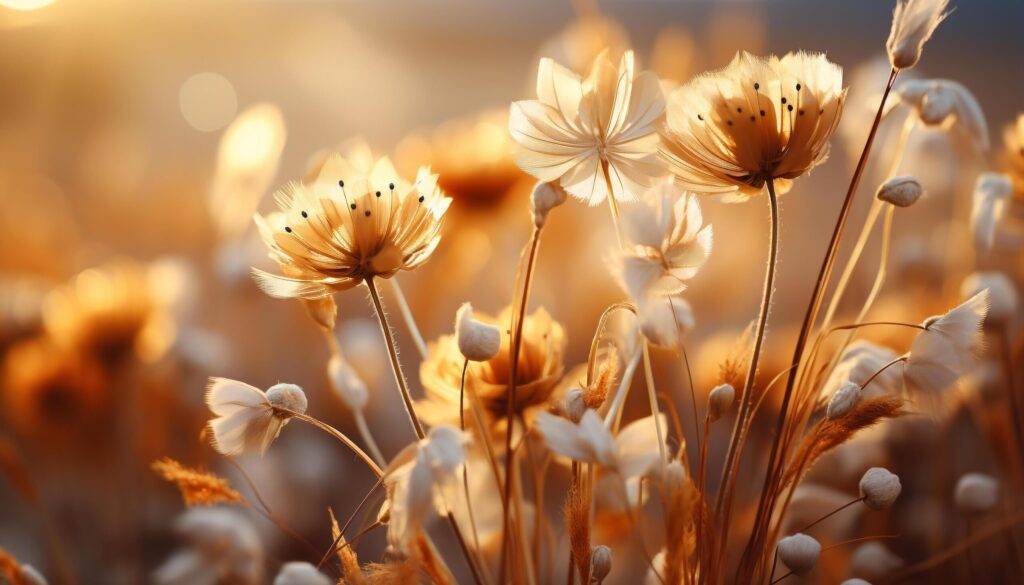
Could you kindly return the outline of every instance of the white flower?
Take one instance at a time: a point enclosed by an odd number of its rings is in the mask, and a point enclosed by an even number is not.
[[[852,553],[849,561],[850,573],[860,578],[881,579],[904,565],[904,561],[881,542],[875,541],[868,541],[857,547]]]
[[[898,356],[896,352],[888,348],[867,341],[859,340],[852,343],[843,353],[839,362],[823,386],[824,389],[837,388],[847,381],[862,385],[884,366]],[[902,375],[898,368],[890,367],[875,376],[867,386],[862,389],[861,398],[868,399],[885,394],[898,395],[902,390]]]
[[[426,438],[408,447],[396,456],[385,472],[384,480],[389,487],[390,518],[388,524],[388,542],[403,552],[408,552],[408,544],[421,530],[428,513],[435,506],[447,513],[446,496],[451,498],[451,489],[456,479],[456,473],[466,461],[465,447],[469,441],[469,434],[444,424],[431,429]]]
[[[864,500],[865,505],[874,510],[883,510],[889,508],[895,501],[901,492],[902,487],[898,476],[881,467],[875,467],[867,470],[860,481],[859,486],[860,493]]]
[[[930,318],[923,323],[926,329],[918,333],[913,342],[904,371],[905,379],[919,390],[928,393],[938,393],[952,386],[971,367],[976,347],[980,344],[981,324],[985,317],[989,303],[987,291],[982,291],[943,315]]]
[[[949,0],[900,0],[894,12],[891,30],[886,46],[892,66],[897,69],[905,69],[914,67],[920,58],[923,47],[936,28],[949,14],[946,9]]]
[[[782,538],[778,543],[777,550],[779,558],[794,574],[801,575],[808,573],[816,564],[820,555],[821,549],[820,543],[813,537],[800,533]]]
[[[237,455],[247,452],[255,452],[263,455],[292,415],[282,409],[304,414],[307,407],[307,400],[301,388],[292,384],[276,384],[265,393],[257,388],[239,381],[223,378],[211,378],[207,387],[206,404],[217,417],[210,421],[209,426],[213,434],[212,441],[217,451],[224,455]]]
[[[158,585],[216,585],[225,581],[239,585],[255,585],[263,583],[264,552],[258,532],[243,514],[234,509],[223,507],[196,507],[188,510],[174,521],[174,527],[187,543],[187,547],[175,553],[154,572],[152,581]]]
[[[653,416],[637,420],[621,429],[614,438],[595,411],[589,409],[577,424],[546,412],[539,413],[536,421],[537,429],[544,437],[549,448],[556,453],[581,462],[595,463],[618,474],[624,479],[644,475],[658,462],[659,455],[657,427]],[[663,415],[659,415],[659,426],[663,428],[667,421]]]
[[[533,214],[534,223],[537,228],[542,227],[546,222],[547,217],[551,210],[563,204],[567,198],[567,194],[565,190],[555,183],[545,182],[538,182],[534,187],[531,193],[530,207]]]
[[[1018,300],[1016,289],[1011,279],[1001,272],[993,271],[974,272],[962,282],[961,294],[966,297],[975,295],[987,289],[990,301],[990,306],[986,317],[992,321],[1003,323],[1014,316],[1017,310]]]
[[[981,513],[989,511],[997,505],[999,500],[999,481],[987,475],[979,473],[968,473],[961,477],[957,482],[954,493],[954,499],[958,508],[969,513]]]
[[[975,244],[978,249],[985,251],[992,249],[997,226],[1005,213],[1007,202],[1013,193],[1013,183],[1007,175],[995,173],[984,173],[979,176],[974,189],[972,205],[971,223]]]
[[[339,355],[335,354],[330,359],[328,363],[328,372],[333,390],[344,403],[354,412],[360,412],[366,407],[368,400],[368,390],[366,385],[353,367]]]
[[[594,205],[602,203],[609,195],[609,182],[615,200],[633,200],[657,178],[665,174],[656,156],[658,139],[657,129],[663,118],[665,102],[657,77],[651,72],[636,73],[633,51],[626,52],[617,67],[611,63],[606,50],[597,57],[587,78],[582,79],[570,70],[546,58],[540,61],[537,83],[537,100],[516,101],[511,105],[508,130],[520,147],[516,155],[516,163],[526,172],[543,182],[558,182],[570,195]],[[610,179],[605,181],[605,168]]]
[[[696,196],[687,193],[668,180],[647,192],[637,205],[623,211],[623,228],[628,244],[621,253],[620,279],[625,290],[637,300],[652,294],[677,294],[686,288],[685,281],[695,276],[710,254],[713,235],[711,225],[704,226],[701,210]]]
[[[319,571],[312,565],[306,562],[289,562],[284,565],[274,580],[272,585],[333,585],[333,581]]]
[[[695,320],[691,306],[686,300],[678,296],[667,296],[652,294],[639,303],[640,328],[642,333],[652,344],[663,347],[679,347],[683,335],[694,328]]]
[[[895,91],[896,99],[887,109],[895,108],[901,102],[914,108],[921,122],[927,126],[936,126],[946,129],[956,128],[963,132],[972,142],[977,150],[982,151],[989,149],[989,133],[984,114],[976,98],[966,87],[956,81],[941,79],[916,79],[904,82]]]
[[[845,381],[833,395],[828,404],[826,414],[827,419],[835,419],[843,416],[851,410],[855,406],[859,399],[861,390],[859,385],[850,381]]]
[[[887,181],[880,186],[876,194],[878,199],[899,207],[908,207],[916,202],[923,194],[923,188],[917,177],[912,176],[894,177]]]
[[[727,413],[731,408],[735,399],[735,389],[731,384],[725,383],[714,387],[709,394],[708,401],[708,419],[713,422],[719,419]]]
[[[463,303],[458,310],[456,316],[456,340],[460,351],[467,360],[482,362],[487,361],[497,355],[501,345],[501,332],[498,327],[474,319],[471,303]]]

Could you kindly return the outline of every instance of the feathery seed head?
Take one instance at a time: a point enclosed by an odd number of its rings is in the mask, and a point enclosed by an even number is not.
[[[936,28],[950,13],[945,11],[949,0],[900,0],[895,8],[890,35],[886,44],[890,62],[895,69],[906,69],[914,67],[919,61],[924,44],[928,41]]]

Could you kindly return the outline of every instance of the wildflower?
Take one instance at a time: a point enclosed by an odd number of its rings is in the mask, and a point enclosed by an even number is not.
[[[827,408],[826,417],[832,419],[842,417],[852,409],[860,398],[860,386],[854,382],[847,381],[834,393],[828,404]]]
[[[987,288],[990,304],[986,318],[992,322],[1005,323],[1016,314],[1018,299],[1016,289],[1012,281],[1003,272],[991,271],[984,271],[971,273],[962,283],[961,292],[964,297],[977,295]]]
[[[551,318],[547,311],[541,308],[525,317],[517,374],[516,411],[521,413],[546,403],[558,386],[564,370],[563,360],[567,342],[563,327]],[[465,359],[458,347],[456,336],[447,335],[430,344],[429,358],[420,366],[420,377],[425,393],[425,399],[417,402],[417,411],[427,424],[451,423],[456,424],[459,419],[460,390],[463,366]],[[486,415],[502,420],[507,414],[507,394],[510,372],[510,338],[511,308],[506,308],[495,318],[481,313],[473,316],[482,323],[499,325],[501,333],[501,349],[488,361],[470,362],[466,375],[466,387],[471,388],[483,406]],[[470,407],[469,400],[464,400],[463,405],[468,412]]]
[[[640,202],[623,214],[623,228],[629,244],[621,252],[620,279],[624,288],[635,298],[640,299],[652,294],[678,294],[686,288],[685,281],[695,276],[708,257],[713,239],[712,225],[704,226],[700,206],[695,196],[686,193],[669,181],[665,181],[647,192]]]
[[[995,238],[997,226],[1005,214],[1007,201],[1013,193],[1013,184],[1008,176],[995,173],[983,173],[978,177],[973,194],[971,221],[972,231],[976,247],[985,251],[992,249]]]
[[[658,461],[658,437],[654,417],[650,416],[633,422],[621,429],[614,438],[595,411],[587,409],[578,424],[545,412],[538,413],[537,429],[544,437],[549,448],[556,453],[578,461],[598,464],[626,479],[641,476],[651,469]]]
[[[886,45],[891,65],[896,69],[908,69],[914,67],[920,58],[923,47],[939,24],[948,16],[949,12],[945,11],[949,0],[900,0],[894,12],[891,31]]]
[[[925,329],[917,334],[912,344],[904,372],[905,378],[917,389],[930,393],[941,392],[955,383],[970,368],[975,347],[980,343],[981,324],[985,317],[989,303],[988,291],[982,291],[943,315],[930,318],[923,323]]]
[[[561,205],[566,201],[567,197],[565,190],[555,183],[547,182],[538,182],[534,187],[531,193],[530,209],[533,214],[534,222],[535,227],[540,228],[545,224],[548,215],[552,209]]]
[[[910,176],[896,177],[887,181],[880,186],[876,194],[877,199],[887,202],[898,207],[908,207],[916,202],[923,194],[923,189],[921,183],[916,177]]]
[[[794,574],[801,575],[808,573],[816,564],[820,555],[821,549],[820,543],[813,537],[800,533],[782,538],[778,543],[777,550],[779,558]]]
[[[712,422],[718,420],[730,410],[735,400],[735,389],[731,384],[723,383],[712,389],[709,395],[708,402],[708,419]]]
[[[211,505],[221,503],[241,503],[245,501],[240,494],[231,487],[228,481],[215,475],[186,467],[171,458],[164,458],[153,463],[152,467],[163,479],[177,484],[186,506],[199,505]]]
[[[366,406],[368,402],[368,390],[365,383],[350,363],[335,353],[328,362],[328,371],[332,388],[345,405],[354,412],[361,412]]]
[[[1004,131],[1004,147],[1001,160],[1008,176],[1012,179],[1014,191],[1020,195],[1024,195],[1024,113],[1018,115],[1015,123],[1007,125]]]
[[[790,53],[780,59],[755,57],[745,52],[737,55],[726,68],[700,76],[672,93],[669,100],[666,131],[663,136],[661,151],[683,187],[699,193],[722,194],[729,201],[741,201],[759,193],[770,178],[779,192],[787,191],[790,181],[809,171],[826,158],[829,140],[837,126],[847,93],[842,87],[842,69],[820,54]]]
[[[270,257],[280,265],[283,275],[274,275],[254,268],[257,285],[270,296],[281,298],[321,299],[336,291],[347,290],[370,278],[389,278],[400,270],[412,270],[425,262],[439,243],[443,217],[451,202],[437,187],[437,177],[426,168],[420,169],[415,183],[411,184],[399,176],[387,158],[378,159],[368,171],[361,165],[333,154],[324,164],[312,184],[293,183],[275,195],[282,212],[254,217],[263,240],[270,250]]]
[[[332,585],[333,581],[319,571],[311,564],[304,562],[290,562],[284,564],[278,574],[273,581],[273,585]]]
[[[307,405],[307,400],[301,388],[292,384],[278,384],[269,388],[266,393],[245,383],[225,378],[211,378],[207,387],[206,404],[217,417],[210,421],[209,425],[213,435],[212,439],[214,447],[223,455],[237,455],[247,452],[256,452],[263,455],[288,421],[293,411],[304,415]]]
[[[986,512],[992,509],[998,504],[1000,488],[998,481],[990,476],[979,473],[967,473],[958,480],[954,492],[954,499],[958,508],[964,512],[977,514]]]
[[[174,527],[187,543],[187,547],[175,553],[153,573],[153,582],[157,585],[194,585],[198,583],[229,582],[240,585],[255,585],[263,583],[264,551],[257,531],[244,515],[234,509],[222,507],[190,508],[174,522]]]
[[[418,535],[433,504],[443,498],[457,478],[456,473],[466,461],[465,448],[469,441],[468,435],[453,427],[442,425],[431,428],[426,438],[410,446],[397,455],[385,472],[384,480],[389,490],[388,543],[407,554],[410,542]]]
[[[694,328],[695,321],[692,308],[686,300],[678,296],[664,296],[656,294],[651,294],[644,300],[640,302],[640,327],[642,333],[652,344],[663,347],[679,347],[683,335]]]
[[[571,195],[592,205],[600,204],[609,196],[618,201],[633,200],[662,173],[656,157],[657,129],[664,114],[664,99],[656,76],[649,72],[636,73],[633,52],[624,53],[617,68],[605,51],[596,58],[586,79],[582,79],[570,70],[546,58],[540,61],[537,84],[538,99],[514,102],[510,109],[509,132],[520,148],[516,154],[516,163],[526,172],[543,182],[557,182]]]
[[[498,353],[501,343],[501,337],[499,327],[473,319],[472,306],[468,303],[463,303],[456,314],[456,340],[460,351],[467,360],[481,362],[490,360]]]
[[[859,484],[859,488],[861,496],[868,507],[875,510],[883,510],[889,508],[895,501],[901,492],[902,487],[898,476],[881,467],[874,467],[865,472]]]
[[[849,562],[850,573],[857,577],[869,579],[881,579],[904,565],[904,561],[881,542],[875,541],[869,541],[860,545],[852,552]]]
[[[983,111],[974,95],[961,84],[955,81],[942,79],[914,79],[901,84],[895,91],[897,99],[886,109],[890,110],[901,103],[911,106],[922,123],[927,126],[945,129],[956,128],[970,139],[975,148],[979,151],[987,150],[989,146],[989,134]]]
[[[598,545],[593,548],[590,555],[591,563],[591,579],[600,585],[608,575],[612,568],[612,556],[610,548],[605,545]]]

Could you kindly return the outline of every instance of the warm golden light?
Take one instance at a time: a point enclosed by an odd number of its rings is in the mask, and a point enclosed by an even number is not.
[[[202,132],[211,132],[224,127],[237,112],[237,99],[234,87],[228,79],[216,73],[205,72],[191,76],[181,86],[179,92],[179,104],[182,115],[189,125]]]
[[[21,11],[30,11],[40,9],[53,4],[56,0],[0,0],[0,6]]]

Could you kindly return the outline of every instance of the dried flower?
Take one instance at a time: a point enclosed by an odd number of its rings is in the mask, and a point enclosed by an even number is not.
[[[820,555],[821,549],[820,543],[813,537],[800,533],[780,539],[777,546],[778,557],[794,574],[801,575],[805,574],[814,568]]]
[[[713,422],[721,418],[731,409],[735,399],[735,389],[730,383],[723,383],[712,389],[709,395],[708,402],[708,419]]]
[[[916,66],[924,45],[929,39],[938,25],[950,14],[945,11],[949,0],[900,0],[894,11],[891,32],[886,44],[891,64],[896,69],[908,69]]]
[[[773,179],[779,192],[787,190],[790,181],[809,171],[826,157],[829,139],[837,126],[847,94],[842,87],[842,69],[820,54],[790,53],[780,59],[755,57],[745,52],[740,54],[724,69],[699,76],[671,94],[668,105],[667,128],[662,141],[662,152],[682,186],[699,193],[724,194],[727,201],[741,201],[759,193],[767,180]]]
[[[633,52],[625,52],[617,68],[604,51],[597,57],[586,80],[550,59],[542,59],[538,70],[537,91],[538,99],[514,102],[510,109],[509,132],[520,147],[516,155],[516,162],[524,171],[544,182],[557,182],[571,195],[592,205],[602,203],[610,194],[617,200],[634,200],[663,173],[657,160],[658,126],[663,118],[664,100],[657,77],[651,72],[636,73]]]
[[[1002,164],[1013,183],[1014,191],[1020,195],[1024,195],[1024,113],[1018,115],[1015,122],[1006,126],[1004,130],[1004,147],[1001,158]]]
[[[953,385],[969,368],[973,361],[975,349],[980,344],[981,326],[987,312],[989,303],[988,291],[982,291],[943,315],[930,318],[922,324],[926,328],[915,336],[904,371],[905,379],[919,390],[932,394],[940,392]]]
[[[997,226],[1003,217],[1006,209],[1007,201],[1013,193],[1014,186],[1010,178],[1006,175],[994,173],[983,173],[977,179],[973,193],[971,223],[975,244],[980,250],[986,251],[992,248],[995,238]]]
[[[177,484],[186,506],[201,505],[211,505],[221,503],[241,503],[245,501],[240,494],[231,487],[227,480],[210,473],[188,468],[169,458],[164,458],[152,463],[153,470],[164,479]]]
[[[626,479],[643,475],[657,463],[659,455],[657,429],[654,417],[650,416],[633,422],[621,429],[617,436],[613,437],[595,411],[587,410],[577,425],[563,418],[544,412],[538,414],[536,428],[543,435],[548,446],[554,452],[578,461],[598,464]]]
[[[266,393],[248,384],[225,378],[211,378],[207,387],[206,402],[211,411],[218,416],[209,422],[214,447],[223,455],[237,455],[248,452],[256,452],[263,455],[292,415],[281,409],[305,414],[307,400],[301,388],[292,384],[278,384],[270,388]]]
[[[828,404],[827,408],[826,417],[832,419],[842,417],[852,409],[860,398],[861,389],[859,385],[850,381],[845,381],[833,395]]]
[[[867,470],[862,477],[859,484],[859,488],[861,496],[868,507],[875,510],[883,510],[891,507],[901,492],[902,487],[898,476],[881,467],[875,467]]]
[[[350,363],[337,354],[331,357],[328,363],[328,372],[332,388],[346,406],[355,412],[360,412],[365,408],[368,402],[368,390],[365,383]]]
[[[481,362],[491,360],[498,352],[501,345],[501,336],[499,328],[490,324],[475,320],[473,316],[473,310],[470,303],[462,303],[456,314],[456,340],[460,351],[467,360]]]
[[[273,585],[333,585],[333,581],[317,570],[317,568],[310,564],[305,562],[288,562],[283,565],[280,571],[273,581]]]
[[[665,181],[647,192],[641,200],[623,213],[623,226],[628,245],[621,251],[619,276],[623,287],[633,298],[642,299],[651,294],[678,294],[686,288],[685,281],[695,276],[710,254],[713,234],[711,225],[704,226],[700,206],[695,196],[686,193],[669,181]]]
[[[887,181],[880,186],[876,194],[877,199],[887,202],[898,207],[908,207],[914,204],[923,194],[923,188],[920,182],[916,177],[910,176],[896,177]]]
[[[535,227],[540,228],[546,223],[547,217],[551,210],[563,204],[567,198],[567,192],[557,184],[552,182],[538,182],[534,187],[531,193],[530,207],[533,215],[534,223]]]
[[[611,571],[612,567],[612,555],[609,547],[605,545],[598,545],[593,548],[591,554],[591,578],[599,585],[601,584]]]
[[[954,492],[954,499],[958,508],[964,512],[978,514],[986,512],[992,509],[998,504],[1000,488],[999,481],[990,476],[979,473],[967,473],[958,480]]]
[[[195,585],[199,583],[229,582],[239,585],[258,585],[263,583],[264,552],[258,531],[243,514],[232,508],[218,507],[191,508],[175,520],[174,527],[187,543],[187,547],[175,553],[153,573],[153,582],[157,585]]]
[[[642,334],[653,344],[662,347],[679,347],[682,337],[694,327],[695,321],[692,308],[686,300],[678,296],[665,296],[657,294],[652,294],[640,302],[640,326]]]
[[[998,323],[1005,323],[1016,314],[1018,303],[1017,292],[1014,284],[1004,273],[995,271],[984,271],[973,273],[966,277],[961,286],[961,294],[965,297],[974,296],[987,289],[990,303],[986,318],[991,321]]]
[[[426,168],[420,169],[415,183],[410,184],[399,176],[387,158],[378,159],[368,171],[363,166],[334,154],[322,165],[315,181],[307,184],[293,183],[275,195],[282,212],[254,217],[262,238],[270,250],[270,257],[280,265],[283,277],[254,269],[257,285],[270,296],[281,298],[321,299],[336,291],[347,290],[372,277],[389,278],[400,270],[412,270],[425,262],[439,243],[442,221],[451,201],[437,186],[437,177]]]
[[[875,541],[868,541],[857,547],[852,553],[849,560],[850,574],[858,577],[870,579],[881,579],[904,565],[904,561],[881,542]]]
[[[947,129],[956,128],[969,138],[978,152],[989,149],[989,134],[984,114],[976,98],[966,87],[956,81],[941,79],[916,79],[903,82],[894,93],[897,98],[886,108],[890,110],[902,102],[911,106],[922,123],[929,126]]]

